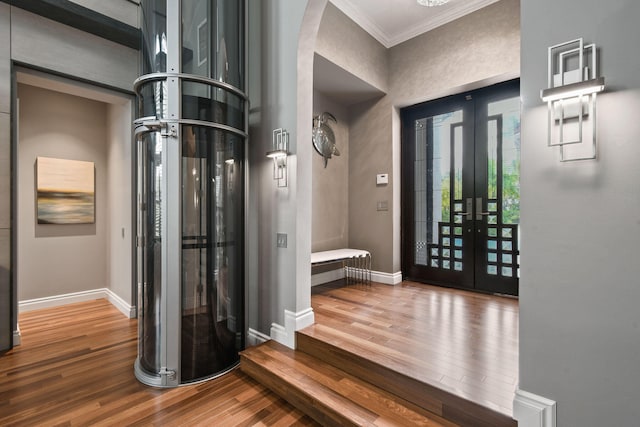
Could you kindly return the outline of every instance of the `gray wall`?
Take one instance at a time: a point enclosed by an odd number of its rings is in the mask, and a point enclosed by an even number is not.
[[[138,6],[140,2],[139,0],[71,0],[72,2],[85,7],[134,27],[139,27],[138,20]]]
[[[17,178],[18,188],[17,215],[18,219],[18,297],[20,301],[107,287],[107,228],[108,224],[107,157],[107,104],[30,86],[18,84],[19,111],[18,170]],[[36,219],[34,166],[37,157],[48,157],[95,162],[95,224],[49,225],[38,224]]]
[[[312,171],[313,175],[312,192],[312,245],[310,249],[314,252],[349,247],[349,135],[348,112],[344,105],[339,104],[321,93],[314,91],[313,104],[313,116],[329,111],[337,120],[337,124],[331,121],[330,125],[336,137],[336,146],[340,152],[340,156],[332,156],[325,169],[323,157],[314,152],[312,159]]]
[[[11,109],[10,102],[11,98],[10,61],[10,43],[0,43],[0,349],[7,349],[10,345],[12,332],[16,326],[15,311],[12,316],[11,306],[15,304],[15,298],[11,298],[11,241],[10,237],[11,231],[11,150]],[[10,6],[4,3],[0,3],[0,40],[10,40]]]
[[[268,335],[273,322],[285,326],[284,310],[295,312],[310,306],[310,266],[311,228],[309,224],[311,208],[311,159],[310,132],[298,131],[299,92],[298,81],[301,72],[306,72],[308,91],[305,98],[308,102],[305,111],[309,128],[312,106],[311,70],[299,67],[298,47],[307,1],[291,0],[250,0],[249,6],[249,94],[251,101],[249,151],[249,182],[247,239],[248,253],[247,290],[249,327]],[[264,155],[271,150],[272,130],[285,127],[290,133],[290,155],[288,159],[289,183],[288,188],[278,188],[272,177],[272,162]],[[276,233],[286,233],[288,237],[288,248],[276,248]],[[297,277],[305,274],[309,277],[299,282]],[[307,223],[299,223],[299,219],[305,216]],[[313,49],[308,52],[312,62]],[[306,263],[298,260],[306,256]]]
[[[640,199],[638,190],[640,149],[638,142],[640,127],[637,117],[640,110],[640,57],[636,54],[640,31],[637,20],[640,15],[640,3],[635,0],[615,0],[604,2],[594,0],[540,1],[522,3],[522,75],[521,86],[523,103],[522,138],[522,232],[520,298],[520,389],[557,401],[557,426],[636,426],[640,417],[640,372],[638,365],[640,350],[640,297],[638,251],[640,239]],[[548,46],[577,38],[599,45],[601,58],[601,74],[605,76],[607,89],[598,99],[599,152],[597,160],[560,164],[557,150],[546,147],[546,110],[539,98],[540,89],[546,88]]]

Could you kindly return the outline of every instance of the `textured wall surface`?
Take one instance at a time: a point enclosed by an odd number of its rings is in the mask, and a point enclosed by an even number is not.
[[[312,252],[349,247],[349,136],[348,113],[346,108],[317,92],[314,92],[314,116],[329,111],[338,120],[335,124],[332,120],[329,124],[334,132],[340,156],[332,156],[325,169],[323,157],[314,151],[312,158],[313,179],[312,188]]]
[[[138,76],[138,51],[41,17],[12,6],[11,11],[11,56],[13,60],[66,75],[124,90],[132,91],[134,81]],[[81,64],[78,63],[81,57]]]
[[[377,88],[386,92],[388,88],[388,50],[331,3],[329,3],[324,12],[317,38],[316,52],[356,76]]]
[[[400,271],[400,130],[397,108],[518,77],[520,61],[519,0],[503,0],[387,50],[334,6],[330,4],[325,11],[318,36],[317,52],[367,82],[389,92],[385,97],[349,106],[349,246],[366,249],[372,252],[373,270],[391,273]],[[379,173],[389,173],[389,185],[376,187],[375,176]],[[377,202],[388,202],[388,211],[377,211]]]
[[[122,22],[126,24],[137,28],[139,27],[138,18],[138,9],[139,0],[70,0],[75,3]]]
[[[400,177],[392,174],[391,115],[392,109],[389,96],[385,96],[376,100],[366,102],[353,106],[351,110],[349,180],[349,191],[350,203],[349,218],[350,244],[354,247],[371,251],[373,270],[391,273],[398,271],[393,265],[393,182]],[[389,185],[376,186],[376,177],[378,173],[389,173]],[[377,202],[386,202],[389,209],[377,211]]]
[[[486,7],[391,48],[389,61],[390,91],[395,105],[401,107],[487,85],[501,80],[518,77],[520,69],[520,0],[503,0]]]

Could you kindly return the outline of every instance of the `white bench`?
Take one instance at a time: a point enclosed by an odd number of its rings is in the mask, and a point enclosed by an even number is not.
[[[371,255],[367,250],[351,249],[338,249],[311,253],[311,262],[312,266],[316,266],[334,263],[341,261],[344,271],[347,284],[354,283],[371,283]]]

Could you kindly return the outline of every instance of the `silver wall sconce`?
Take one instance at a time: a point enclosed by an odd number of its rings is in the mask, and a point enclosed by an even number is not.
[[[273,179],[277,181],[277,187],[287,187],[287,177],[288,173],[287,166],[287,158],[289,154],[289,133],[283,128],[273,130],[272,141],[272,150],[266,153],[266,157],[273,159]]]
[[[541,91],[541,98],[548,104],[548,147],[558,146],[560,151],[561,162],[595,159],[597,152],[596,105],[596,94],[604,90],[604,77],[598,77],[597,68],[597,49],[595,44],[584,45],[582,38],[551,46],[548,51],[548,88]]]

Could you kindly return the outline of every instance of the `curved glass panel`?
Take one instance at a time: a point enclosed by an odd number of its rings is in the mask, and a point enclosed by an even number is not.
[[[242,139],[232,134],[204,126],[182,125],[182,306],[181,377],[183,382],[195,381],[226,370],[239,360],[238,352],[243,348],[243,254],[244,250],[243,219],[243,174],[244,144]]]
[[[154,375],[160,372],[160,360],[161,300],[162,296],[161,283],[162,251],[161,227],[163,217],[161,208],[162,198],[162,177],[163,173],[162,154],[162,139],[159,134],[154,132],[144,134],[138,138],[138,234],[139,238],[138,249],[138,294],[139,316],[139,351],[140,365],[150,374]]]
[[[137,83],[138,105],[136,131],[148,131],[137,138],[138,150],[138,268],[139,294],[139,353],[135,368],[136,377],[145,384],[163,387],[171,387],[216,376],[234,367],[239,361],[239,352],[244,345],[244,167],[247,102],[244,96],[245,2],[234,0],[142,0],[142,21],[141,78]]]
[[[141,34],[142,38],[141,63],[142,75],[159,72],[166,72],[167,58],[167,33],[166,10],[166,0],[146,0],[141,2],[142,20],[142,29]]]
[[[167,117],[167,84],[165,79],[160,81],[152,81],[141,84],[138,90],[138,117],[145,117],[154,116],[159,119]]]
[[[212,78],[232,85],[244,91],[244,2],[233,0],[182,0],[182,72]]]
[[[213,122],[227,125],[240,130],[244,130],[244,100],[231,92],[202,83],[186,81],[182,82],[182,117],[186,119],[192,119]]]

